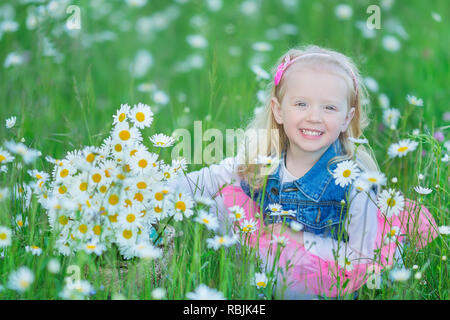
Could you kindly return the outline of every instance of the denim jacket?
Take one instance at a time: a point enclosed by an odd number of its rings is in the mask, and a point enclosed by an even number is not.
[[[242,180],[240,184],[243,191],[259,205],[262,204],[264,221],[265,225],[280,222],[284,219],[288,223],[291,221],[297,221],[303,225],[303,231],[313,233],[322,237],[329,237],[347,242],[348,236],[344,227],[344,222],[347,212],[347,202],[346,195],[351,185],[344,187],[336,185],[334,178],[327,170],[327,165],[328,161],[337,155],[342,154],[342,149],[338,138],[325,152],[313,167],[302,177],[294,181],[285,183],[281,186],[280,175],[281,162],[274,173],[268,176],[265,189],[264,196],[262,190],[251,190],[247,181]],[[280,204],[284,210],[292,210],[293,215],[285,216],[272,216],[269,207],[270,204]],[[336,168],[337,163],[333,163],[330,167],[331,172]],[[286,150],[284,150],[281,159],[285,161]],[[345,205],[341,204],[341,200],[345,200]]]

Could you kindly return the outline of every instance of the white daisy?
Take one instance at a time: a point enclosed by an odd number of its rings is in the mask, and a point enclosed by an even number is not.
[[[21,155],[23,160],[25,164],[29,164],[35,161],[37,157],[41,156],[41,152],[37,150],[30,148],[29,148],[22,143],[21,142],[17,143],[13,141],[8,141],[4,143],[4,144],[7,149],[13,153]]]
[[[9,198],[10,193],[8,188],[4,187],[6,188],[0,188],[0,202],[1,202]]]
[[[204,224],[207,228],[211,230],[215,230],[217,229],[219,225],[217,217],[201,209],[198,215],[194,220],[195,221],[199,223]]]
[[[382,44],[384,49],[391,52],[395,52],[399,50],[401,48],[401,44],[397,38],[391,35],[385,35],[382,40]]]
[[[356,164],[356,163],[351,160],[346,160],[339,163],[338,163],[336,168],[333,172],[333,176],[335,180],[336,185],[341,185],[339,186],[344,187],[347,185],[352,183],[359,175],[360,171]]]
[[[141,241],[134,246],[135,254],[137,257],[145,259],[157,259],[161,257],[162,255],[162,250],[159,248],[153,246],[153,245],[146,241]]]
[[[106,246],[102,244],[95,241],[89,241],[89,242],[81,244],[80,246],[82,250],[89,254],[94,253],[98,256],[99,256],[106,250]]]
[[[352,271],[354,267],[354,263],[349,257],[345,256],[339,256],[338,259],[338,264],[340,267],[345,269],[345,271]]]
[[[275,203],[273,204],[269,204],[268,207],[269,211],[270,209],[271,215],[279,215],[281,212],[283,208],[282,208],[281,204]]]
[[[393,128],[395,129],[397,127],[398,121],[400,118],[400,112],[398,109],[392,108],[387,108],[383,110],[383,123],[389,128]]]
[[[179,172],[186,171],[187,169],[187,160],[184,158],[180,158],[178,159],[172,160],[172,166],[175,172]]]
[[[258,289],[262,288],[266,288],[268,283],[268,278],[266,274],[264,273],[255,273],[254,278],[254,284]]]
[[[131,170],[136,174],[141,175],[149,174],[154,171],[155,171],[155,165],[157,162],[158,156],[157,154],[146,151],[139,151],[131,158],[130,163]]]
[[[29,289],[31,285],[34,281],[34,276],[33,272],[27,267],[23,266],[18,269],[18,270],[11,273],[9,277],[8,287],[11,289],[19,292],[22,293]]]
[[[406,281],[410,278],[411,272],[410,270],[403,268],[399,269],[395,269],[390,271],[389,277],[394,281],[398,282],[402,282]]]
[[[5,150],[1,147],[0,148],[0,165],[4,165],[4,164],[12,162],[14,159],[14,158],[9,152]]]
[[[256,51],[263,52],[271,51],[273,47],[270,43],[264,42],[256,42],[252,44],[252,49]]]
[[[201,35],[197,34],[193,34],[195,35],[188,35],[186,38],[186,39],[190,46],[194,48],[198,48],[202,49],[207,47],[208,46],[208,42],[206,38]]]
[[[155,104],[160,105],[166,105],[170,102],[170,98],[168,94],[161,90],[155,90],[152,95],[152,98]]]
[[[194,200],[197,204],[201,204],[210,207],[214,206],[216,203],[214,200],[206,196],[200,195],[194,195]]]
[[[335,13],[336,17],[342,20],[347,20],[351,18],[353,13],[352,7],[346,4],[340,4],[335,7]]]
[[[121,246],[133,246],[136,242],[137,235],[137,231],[135,231],[131,229],[123,229],[119,228],[116,233],[116,239],[117,243]]]
[[[393,226],[385,236],[384,243],[388,245],[392,243],[395,243],[400,233],[400,228],[396,226]]]
[[[396,157],[402,157],[406,155],[408,153],[415,150],[418,146],[418,142],[409,140],[410,139],[405,139],[391,145],[388,150],[388,154],[391,158]]]
[[[182,221],[184,217],[188,218],[193,215],[193,213],[192,209],[194,205],[194,203],[191,197],[184,193],[180,192],[178,192],[170,194],[170,199],[169,201],[173,206],[174,221]]]
[[[364,138],[363,139],[359,139],[352,137],[347,138],[354,143],[357,144],[367,144],[368,142],[368,140]]]
[[[120,212],[118,218],[119,227],[125,229],[130,229],[137,230],[137,229],[142,227],[143,225],[143,219],[139,213],[132,211],[128,210],[124,212]]]
[[[444,226],[439,226],[439,228],[438,229],[440,234],[445,235],[449,235],[450,233],[450,226],[448,226],[442,225]]]
[[[127,145],[131,145],[136,142],[141,142],[142,138],[140,132],[134,127],[130,127],[128,123],[128,122],[123,121],[125,122],[118,123],[114,128],[111,135],[113,139],[113,141],[119,141],[124,144]]]
[[[375,171],[365,171],[361,176],[361,178],[365,179],[370,185],[382,186],[385,185],[387,180],[385,175],[381,172]]]
[[[389,218],[394,215],[398,215],[404,208],[405,202],[404,198],[399,191],[389,188],[389,190],[383,190],[378,196],[377,200],[377,204],[381,212]]]
[[[273,239],[273,240],[270,241],[270,243],[279,244],[284,247],[285,246],[288,244],[289,240],[284,236],[278,236],[274,234],[272,235]]]
[[[146,127],[150,127],[153,121],[153,113],[151,110],[150,106],[140,103],[137,104],[139,105],[133,107],[130,112],[130,118],[136,128],[142,129]]]
[[[229,208],[230,214],[229,214],[233,221],[239,221],[245,217],[245,210],[244,208],[237,205],[236,205]]]
[[[11,242],[11,237],[12,233],[10,229],[4,226],[0,226],[0,248],[2,248],[10,246],[12,241]]]
[[[163,288],[155,288],[154,290],[153,288],[151,295],[153,299],[157,300],[161,300],[165,298],[166,296],[166,290]]]
[[[48,271],[54,274],[58,273],[60,271],[61,265],[59,261],[55,258],[51,258],[53,259],[50,259],[47,265],[47,267]]]
[[[121,104],[121,105],[120,109],[117,110],[116,115],[113,116],[114,122],[113,120],[113,125],[117,125],[115,124],[126,122],[127,119],[128,121],[130,114],[130,106],[127,104]]]
[[[16,118],[17,117],[13,116],[8,119],[6,119],[6,128],[9,129],[13,127],[14,127],[14,126],[16,122]]]
[[[38,256],[42,253],[42,249],[40,247],[33,245],[31,246],[26,246],[25,249],[26,252],[30,252],[33,255]]]
[[[368,192],[370,188],[370,183],[369,183],[364,179],[361,177],[360,177],[356,179],[353,185],[355,189],[359,192]]]
[[[222,246],[229,246],[230,242],[230,237],[221,235],[217,235],[212,238],[209,238],[206,240],[208,249],[209,248],[212,248],[213,250],[217,250]]]
[[[409,103],[415,106],[417,106],[422,107],[423,105],[423,100],[416,97],[412,95],[410,95],[408,94],[406,98]]]
[[[433,191],[431,189],[422,187],[421,186],[418,186],[414,187],[414,189],[417,193],[425,195],[429,194]]]
[[[186,298],[192,300],[225,300],[223,293],[209,287],[203,284],[200,284],[196,289],[194,292],[190,292],[186,294]]]
[[[253,219],[246,219],[242,222],[241,227],[243,232],[246,233],[252,233],[256,231],[256,221]]]
[[[292,220],[290,223],[290,227],[293,231],[297,232],[303,230],[304,227],[303,224],[299,223],[299,222]]]
[[[163,148],[172,146],[175,141],[175,139],[169,136],[167,136],[163,134],[156,134],[149,138],[155,147],[161,147]]]
[[[254,72],[257,77],[258,80],[261,79],[269,80],[270,78],[270,74],[259,66],[260,65],[252,65],[251,68],[253,72]]]

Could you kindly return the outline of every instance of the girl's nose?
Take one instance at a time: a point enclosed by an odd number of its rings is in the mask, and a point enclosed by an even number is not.
[[[307,119],[310,121],[315,122],[320,122],[321,120],[321,112],[320,108],[316,107],[313,107],[309,108]]]

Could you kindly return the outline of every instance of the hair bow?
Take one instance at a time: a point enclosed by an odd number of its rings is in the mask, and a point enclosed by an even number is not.
[[[284,72],[289,65],[291,61],[290,56],[288,55],[286,55],[284,59],[284,62],[280,63],[277,69],[274,79],[275,86],[278,85],[281,79]]]

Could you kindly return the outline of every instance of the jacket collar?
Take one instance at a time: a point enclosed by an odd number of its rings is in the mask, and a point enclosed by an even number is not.
[[[341,155],[342,151],[342,146],[338,139],[333,143],[332,143],[312,168],[302,177],[292,182],[307,198],[317,202],[323,194],[326,188],[333,178],[326,168],[329,160],[338,155]],[[280,174],[281,162],[273,174],[269,175],[268,180],[272,180],[279,183],[280,179]],[[286,148],[282,152],[281,160],[285,162]],[[338,163],[333,163],[330,167],[330,171],[333,171],[336,167]]]

